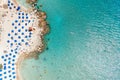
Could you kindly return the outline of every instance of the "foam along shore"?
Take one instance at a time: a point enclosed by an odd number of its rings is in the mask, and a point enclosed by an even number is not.
[[[1,66],[0,71],[0,80],[10,80],[8,79],[17,80],[22,80],[22,78],[20,74],[20,65],[23,60],[29,58],[37,58],[39,54],[39,53],[43,51],[45,46],[44,43],[43,39],[45,34],[47,34],[49,31],[48,22],[47,24],[46,17],[47,17],[45,12],[39,11],[35,9],[32,5],[34,5],[36,1],[37,0],[28,0],[30,1],[32,1],[32,3],[30,3],[32,7],[31,8],[27,8],[18,3],[16,0],[1,0],[0,3],[0,54],[0,62]],[[26,2],[29,1],[27,0],[26,1]]]

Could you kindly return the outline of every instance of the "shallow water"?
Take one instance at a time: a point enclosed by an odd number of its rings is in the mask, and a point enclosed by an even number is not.
[[[25,0],[15,0],[19,2],[19,4],[23,5],[25,7],[29,8],[31,6],[25,2],[27,1]]]
[[[120,13],[120,1],[118,0],[95,0],[97,1],[91,0],[39,0],[38,5],[42,4],[43,6],[43,10],[47,12],[48,16],[48,22],[50,23],[51,31],[46,37],[46,39],[51,39],[47,42],[48,48],[48,50],[47,50],[40,55],[38,60],[31,59],[23,62],[22,67],[21,73],[25,80],[120,80],[120,75],[119,77],[120,71]]]

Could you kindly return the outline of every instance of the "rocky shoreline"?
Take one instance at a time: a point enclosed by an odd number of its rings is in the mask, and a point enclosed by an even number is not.
[[[28,57],[32,58],[32,57],[37,58],[41,52],[43,52],[46,46],[44,40],[44,36],[48,33],[49,33],[50,30],[48,22],[46,21],[47,17],[47,15],[44,11],[40,10],[37,10],[35,7],[37,0],[26,0],[26,3],[30,4],[32,8],[33,12],[35,12],[35,14],[37,17],[39,21],[38,23],[38,27],[41,29],[42,29],[40,33],[41,33],[40,36],[41,40],[43,45],[37,46],[39,47],[35,48],[37,49],[31,52],[27,55]],[[35,57],[35,56],[36,56],[37,57]]]
[[[40,54],[44,51],[46,47],[46,43],[44,39],[45,36],[48,32],[49,34],[49,25],[47,21],[46,20],[47,16],[45,12],[41,10],[36,8],[37,6],[37,0],[26,0],[26,3],[24,6],[22,1],[25,1],[25,0],[0,0],[0,12],[1,10],[0,17],[0,55],[0,70],[2,73],[1,75],[0,76],[4,78],[0,78],[0,80],[23,80],[22,77],[21,73],[20,75],[20,69],[21,71],[22,67],[21,65],[24,60],[34,58],[34,59],[38,59]],[[6,74],[3,73],[4,72],[6,72]],[[10,73],[13,72],[14,74]],[[9,73],[7,72],[10,71]],[[27,5],[29,6],[26,6]],[[6,77],[7,76],[9,77]]]
[[[31,7],[31,11],[35,12],[36,17],[37,15],[38,22],[38,26],[41,30],[39,35],[38,36],[40,37],[40,41],[43,43],[37,46],[36,45],[36,49],[28,53],[29,52],[26,52],[20,55],[17,62],[16,67],[17,65],[17,80],[23,80],[21,74],[20,73],[21,65],[24,60],[34,58],[34,59],[38,59],[41,52],[43,52],[45,50],[46,46],[44,39],[44,36],[48,33],[49,33],[50,30],[48,22],[46,21],[47,17],[47,15],[44,11],[40,10],[37,10],[35,7],[37,0],[26,0],[26,3],[30,4],[32,8]],[[30,28],[29,31],[34,31],[34,28]]]

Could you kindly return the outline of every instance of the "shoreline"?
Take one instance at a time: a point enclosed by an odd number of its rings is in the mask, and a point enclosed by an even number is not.
[[[31,7],[32,8],[27,8],[15,0],[9,0],[11,1],[7,3],[9,4],[6,4],[7,0],[3,0],[1,1],[5,3],[0,3],[0,4],[5,5],[7,7],[2,15],[1,20],[0,20],[2,24],[1,25],[3,30],[0,35],[1,35],[0,48],[0,52],[4,54],[0,54],[0,56],[3,56],[1,60],[0,58],[0,63],[4,66],[2,67],[8,67],[11,69],[13,69],[13,68],[11,68],[14,64],[14,70],[16,74],[15,75],[17,76],[13,76],[13,80],[23,80],[22,76],[20,72],[22,62],[27,59],[33,58],[38,59],[38,57],[45,49],[46,45],[44,40],[44,36],[48,33],[49,33],[49,29],[50,30],[48,22],[46,20],[47,16],[45,12],[41,10],[37,10],[34,5],[36,4],[37,0],[28,0],[31,1],[29,2],[33,1],[32,5],[30,2]],[[6,62],[4,58],[8,59],[6,58],[9,57],[11,61],[11,58],[14,59],[14,63],[13,61]],[[10,63],[12,62],[12,66],[8,66],[8,64],[9,63]],[[11,75],[13,74],[8,73],[7,76]],[[4,10],[4,6],[3,8],[1,7],[0,9],[3,10]],[[22,42],[20,44],[20,38]],[[2,64],[7,64],[6,66],[5,66]],[[21,17],[19,14],[23,14],[22,15]],[[26,16],[27,19],[23,18]],[[14,25],[16,25],[17,23],[18,27]],[[16,33],[13,35],[14,31]],[[24,34],[29,36],[26,36],[24,36]],[[25,25],[25,27],[21,26],[24,25]],[[10,43],[10,41],[13,42],[13,43]],[[6,68],[2,68],[3,70]],[[9,6],[6,5],[10,4]],[[11,57],[11,55],[12,55],[14,56]],[[27,15],[23,16],[25,14]],[[19,28],[18,29],[18,30],[15,29]],[[18,37],[15,36],[18,35]],[[27,37],[28,37],[30,38],[28,39]],[[7,69],[8,71],[9,69],[7,68]],[[10,77],[6,78],[9,79],[9,78]],[[20,18],[22,17],[23,19]],[[15,21],[14,23],[12,22]],[[8,26],[10,27],[5,27]],[[10,33],[11,30],[11,35]],[[26,22],[27,20],[27,24]],[[10,39],[9,37],[10,35]],[[13,41],[14,38],[14,42]],[[10,56],[8,56],[9,54]],[[17,31],[19,32],[16,32]],[[9,46],[10,45],[12,46]],[[5,50],[6,49],[8,50]]]
[[[17,80],[23,80],[22,76],[20,72],[22,62],[27,59],[34,58],[34,59],[38,59],[38,56],[43,52],[45,48],[45,44],[43,36],[44,37],[48,32],[49,34],[49,28],[48,24],[46,20],[47,16],[45,12],[39,11],[32,6],[33,5],[37,2],[37,0],[32,4],[31,5],[31,6],[33,9],[34,12],[36,9],[36,16],[37,16],[39,20],[39,24],[38,24],[40,28],[43,28],[42,36],[39,37],[41,37],[43,46],[41,47],[37,47],[39,48],[31,52],[30,51],[28,55],[27,52],[20,55],[19,57],[16,65],[17,69],[17,78],[18,76]],[[30,1],[31,0],[29,0],[29,1]]]

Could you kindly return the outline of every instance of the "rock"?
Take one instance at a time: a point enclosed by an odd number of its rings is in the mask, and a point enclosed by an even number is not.
[[[36,2],[38,0],[26,0],[27,3],[32,4]]]
[[[47,22],[46,21],[42,21],[41,24],[41,26],[44,26],[42,27],[47,26]]]

